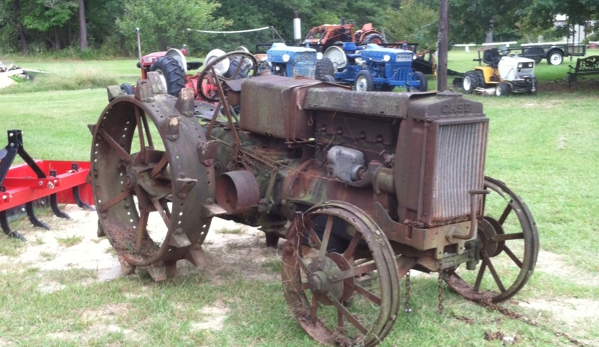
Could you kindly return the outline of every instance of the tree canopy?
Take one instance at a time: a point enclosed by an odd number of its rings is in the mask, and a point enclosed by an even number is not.
[[[252,49],[253,45],[271,41],[279,35],[288,43],[292,43],[294,10],[298,9],[302,23],[302,33],[305,37],[309,29],[317,25],[339,23],[341,17],[356,24],[357,28],[370,22],[380,31],[385,30],[392,40],[418,42],[421,48],[434,48],[437,40],[439,0],[308,0],[191,0],[183,2],[172,0],[147,0],[143,2],[135,0],[0,0],[0,52],[40,53],[66,50],[71,54],[88,50],[110,55],[136,55],[135,27],[141,28],[143,52],[163,50],[169,45],[187,44],[192,51],[204,53],[212,48],[233,49],[242,44]],[[556,14],[567,14],[570,24],[583,24],[599,16],[599,0],[505,0],[499,1],[477,0],[450,0],[450,41],[454,43],[484,42],[491,30],[497,40],[535,40],[540,36],[559,36],[568,32],[553,28]],[[272,25],[277,33],[269,31],[230,35],[216,34],[201,34],[186,28],[208,30],[240,30],[256,28]]]

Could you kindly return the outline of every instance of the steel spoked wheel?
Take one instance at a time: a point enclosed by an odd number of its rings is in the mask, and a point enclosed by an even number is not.
[[[143,267],[163,263],[168,266],[180,259],[190,259],[193,263],[197,255],[195,247],[203,242],[210,225],[211,218],[198,215],[198,211],[213,193],[214,182],[212,169],[204,166],[197,160],[188,160],[197,157],[197,148],[206,142],[205,136],[195,117],[181,114],[177,108],[177,98],[164,94],[156,94],[147,102],[143,102],[132,96],[118,97],[109,104],[102,114],[93,131],[94,137],[92,145],[92,185],[101,227],[120,257],[130,265]],[[181,95],[194,96],[190,90]]]
[[[219,84],[225,93],[233,87],[225,82],[255,76],[257,69],[257,62],[255,58],[252,54],[241,51],[235,51],[223,55],[213,60],[208,64],[204,68],[198,79],[198,92],[203,99],[212,102],[219,102],[221,98],[218,92],[218,86]],[[227,66],[227,71],[220,71],[217,67]]]
[[[394,324],[399,306],[399,285],[397,268],[391,247],[378,226],[362,211],[351,205],[341,202],[328,202],[316,206],[308,210],[301,219],[296,219],[291,225],[283,251],[282,281],[285,297],[299,323],[308,334],[321,343],[334,345],[349,346],[354,345],[373,346],[381,342],[389,332]]]
[[[444,275],[445,280],[452,289],[467,299],[475,301],[483,301],[502,302],[512,297],[526,284],[533,272],[536,262],[539,249],[539,240],[535,222],[526,204],[502,182],[486,176],[485,187],[491,193],[484,198],[484,219],[479,223],[478,238],[481,242],[480,257],[480,263],[475,271],[468,271],[462,268],[445,270]]]

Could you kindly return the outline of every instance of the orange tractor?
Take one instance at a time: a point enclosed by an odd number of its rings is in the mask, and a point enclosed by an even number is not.
[[[333,45],[340,45],[344,42],[353,42],[357,45],[364,45],[369,43],[382,44],[387,44],[387,41],[382,34],[377,31],[371,23],[364,24],[361,30],[354,31],[355,24],[351,23],[345,23],[345,19],[343,17],[340,24],[326,24],[312,28],[308,34],[304,42],[309,44],[311,48],[315,48],[318,51],[323,52],[329,47]]]

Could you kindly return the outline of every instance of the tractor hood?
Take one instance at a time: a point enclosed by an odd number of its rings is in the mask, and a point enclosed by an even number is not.
[[[376,44],[367,44],[365,49],[361,51],[361,55],[362,59],[377,62],[412,62],[415,58],[415,54],[411,51],[402,49],[390,48],[382,47]]]
[[[534,67],[535,65],[534,60],[527,58],[516,56],[503,56],[498,65],[499,74],[503,80],[510,81],[523,80],[529,78],[534,78]]]

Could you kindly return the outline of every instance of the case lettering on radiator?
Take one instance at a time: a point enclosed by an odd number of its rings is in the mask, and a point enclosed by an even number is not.
[[[471,111],[471,105],[468,103],[453,103],[451,104],[443,104],[441,108],[441,113],[444,114],[468,113],[472,112]]]

